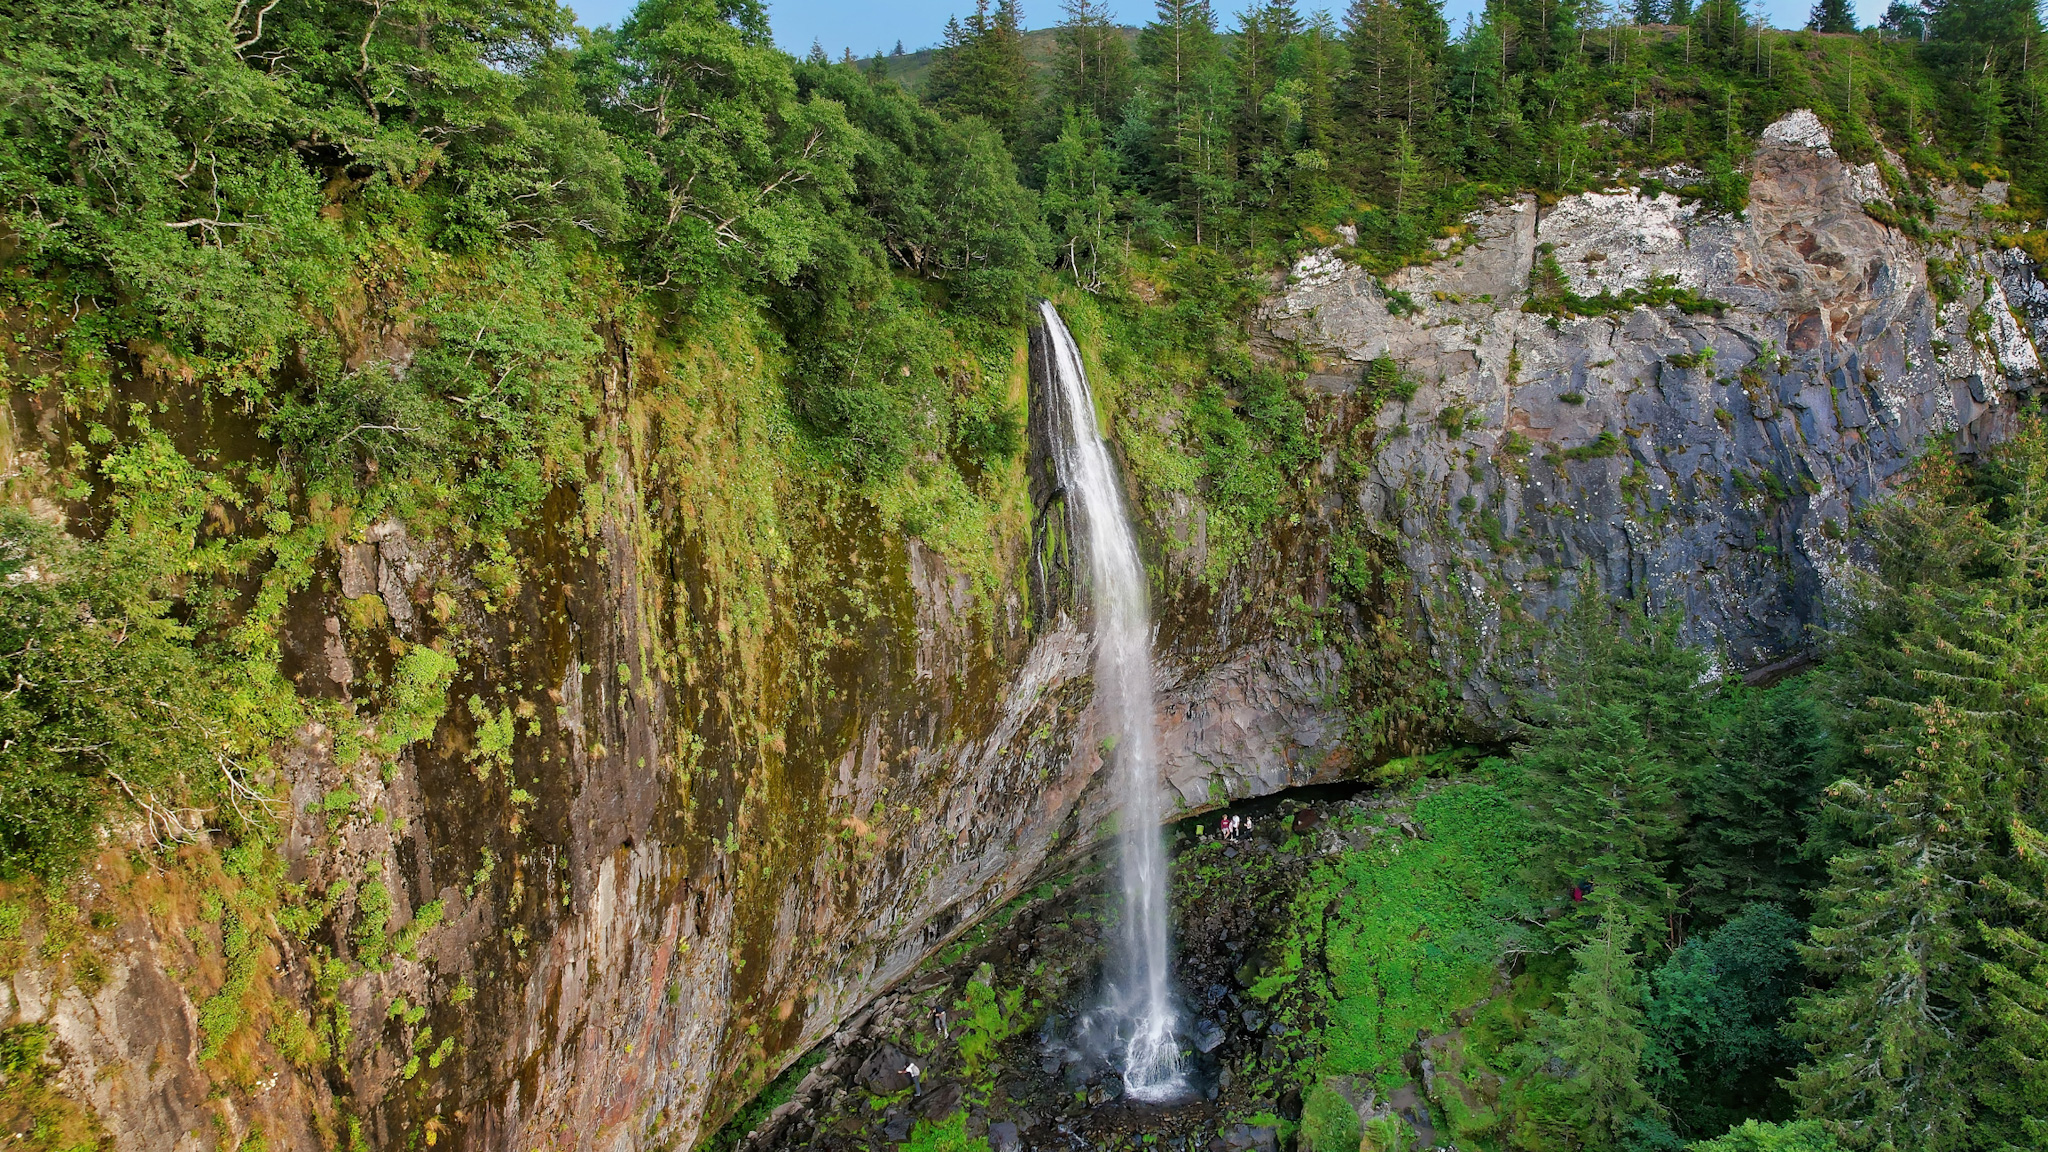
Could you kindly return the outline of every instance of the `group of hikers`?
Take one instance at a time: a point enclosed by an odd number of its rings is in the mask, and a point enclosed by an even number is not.
[[[1253,822],[1250,816],[1226,816],[1218,826],[1218,836],[1224,840],[1239,840],[1248,837],[1251,833]]]

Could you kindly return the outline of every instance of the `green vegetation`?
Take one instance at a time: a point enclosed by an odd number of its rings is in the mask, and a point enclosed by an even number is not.
[[[939,1121],[921,1120],[913,1128],[909,1140],[900,1146],[906,1152],[989,1152],[990,1146],[987,1138],[969,1135],[966,1130],[966,1112],[955,1112],[948,1117]]]
[[[1707,654],[1683,642],[1681,617],[1604,601],[1588,580],[1542,651],[1547,692],[1523,705],[1530,722],[1514,755],[1465,780],[1424,788],[1412,806],[1413,840],[1400,814],[1372,818],[1370,844],[1329,858],[1299,896],[1284,964],[1251,988],[1315,1034],[1315,1057],[1294,1070],[1326,1131],[1337,1077],[1365,1077],[1386,1092],[1412,1080],[1418,1056],[1432,1061],[1439,1132],[1484,1148],[1890,1149],[2017,1149],[2040,1139],[2048,1057],[2048,870],[2037,769],[2048,747],[2042,606],[2048,597],[2048,420],[2029,413],[2014,439],[1969,464],[1939,450],[1922,463],[1909,496],[1866,514],[1863,527],[1880,563],[1818,673],[1763,689],[1706,678]]]
[[[1927,230],[1935,182],[2011,179],[2015,229],[2048,205],[2036,13],[2009,0],[1943,0],[1862,38],[1767,31],[1731,2],[1638,4],[1630,22],[1585,4],[1499,0],[1455,37],[1428,0],[1359,0],[1338,22],[1268,0],[1223,30],[1209,5],[1166,0],[1131,48],[1094,4],[1072,5],[1041,79],[1011,4],[954,23],[918,96],[871,69],[780,53],[756,0],[647,0],[616,28],[578,31],[555,0],[345,5],[25,0],[0,32],[0,303],[8,389],[51,421],[8,482],[39,502],[0,512],[0,878],[30,886],[4,940],[35,923],[45,960],[89,988],[106,977],[93,922],[60,889],[94,855],[185,918],[208,1070],[254,1084],[264,1037],[297,1067],[352,1058],[345,980],[410,960],[445,912],[371,866],[314,891],[286,881],[275,844],[289,819],[277,751],[318,722],[337,762],[310,814],[330,838],[393,817],[370,778],[430,749],[464,758],[521,829],[547,791],[514,753],[539,730],[540,688],[464,674],[539,581],[535,555],[601,556],[609,523],[666,548],[682,597],[617,668],[621,693],[729,691],[736,717],[765,699],[801,703],[824,657],[891,610],[845,559],[858,533],[916,534],[995,602],[1020,534],[1018,333],[1035,293],[1055,293],[1083,339],[1138,499],[1163,522],[1191,508],[1210,586],[1324,497],[1319,436],[1342,436],[1337,483],[1361,474],[1375,430],[1343,427],[1303,382],[1315,365],[1253,346],[1245,317],[1275,265],[1322,246],[1378,274],[1458,252],[1470,210],[1512,192],[1665,191],[1656,171],[1695,165],[1676,192],[1723,214],[1743,211],[1748,141],[1790,108],[1814,107],[1849,160],[1879,162],[1898,228]],[[1329,1074],[1394,1078],[1415,1033],[1472,1011],[1463,1059],[1504,1086],[1453,1127],[1533,1144],[1567,1121],[1596,1143],[1703,1137],[1749,1113],[1804,1114],[1847,1147],[2015,1147],[2042,1140],[2043,948],[2034,439],[1977,468],[1930,469],[1926,497],[1878,524],[1886,578],[1822,678],[1824,691],[1719,689],[1662,618],[1584,607],[1515,761],[1418,803],[1425,841],[1382,829],[1372,847],[1325,864],[1312,888],[1342,915],[1287,945],[1257,990],[1276,1005],[1327,955]],[[1276,624],[1341,632],[1357,754],[1424,752],[1453,706],[1408,628],[1406,579],[1368,528],[1344,519],[1327,535],[1331,606],[1272,605]],[[395,522],[447,569],[326,607],[356,661],[343,700],[287,676],[293,603],[365,551],[381,557]],[[1651,307],[1717,315],[1724,305],[1668,282],[1587,297],[1544,252],[1526,306],[1559,319]],[[5,1091],[58,1147],[92,1141],[75,1116],[45,1117],[42,1034],[7,1032]],[[467,896],[523,893],[535,871],[506,843],[478,848]],[[267,982],[286,936],[314,981],[312,1010],[274,1003]],[[454,1053],[413,1004],[401,1013],[406,1078]],[[997,1044],[1019,1005],[970,989],[968,1040]],[[1361,381],[1374,403],[1410,402],[1422,383],[1382,358]],[[772,615],[828,579],[845,597],[802,621]],[[720,835],[760,834],[764,870],[794,832],[728,818]],[[1816,1128],[1737,1128],[1757,1147],[1806,1148]],[[691,733],[673,770],[692,813],[703,734]],[[1607,431],[1553,460],[1610,458],[1627,446]],[[100,841],[117,819],[144,829],[132,860]],[[766,660],[766,637],[785,625],[815,647]],[[972,1144],[953,1121],[920,1127],[913,1143]],[[1350,1139],[1318,1080],[1321,1141]],[[1933,258],[1936,294],[1960,293],[1962,272]],[[1457,438],[1473,414],[1454,405],[1429,418]],[[1787,922],[1814,921],[1794,964]],[[1787,499],[1781,478],[1737,485]],[[1423,306],[1387,287],[1390,313]]]

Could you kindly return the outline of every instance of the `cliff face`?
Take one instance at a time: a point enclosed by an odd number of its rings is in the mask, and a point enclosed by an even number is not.
[[[1059,561],[1062,516],[1036,444],[1026,465],[1030,525],[994,526],[1009,575],[990,593],[917,537],[884,531],[860,498],[786,474],[757,484],[772,376],[738,352],[677,367],[610,331],[591,481],[560,490],[502,570],[388,516],[337,539],[284,613],[284,662],[304,693],[342,701],[392,677],[392,639],[443,643],[461,659],[446,718],[389,771],[337,760],[337,731],[310,725],[281,761],[293,813],[285,845],[290,881],[330,895],[320,939],[345,961],[367,947],[373,880],[390,899],[394,934],[439,903],[389,960],[338,977],[282,935],[257,972],[275,1020],[207,1059],[200,1010],[227,978],[203,957],[224,930],[200,914],[201,894],[125,873],[112,852],[86,885],[117,912],[88,941],[111,959],[101,979],[67,982],[34,928],[0,1005],[7,1021],[52,1024],[58,1083],[126,1147],[201,1149],[261,1131],[273,1150],[345,1144],[351,1123],[376,1147],[422,1139],[478,1149],[690,1147],[771,1076],[949,937],[1091,841],[1108,814],[1088,712],[1090,649]],[[1459,251],[1379,283],[1324,252],[1303,260],[1260,317],[1264,340],[1309,350],[1330,476],[1344,436],[1371,430],[1367,478],[1272,537],[1218,584],[1191,578],[1187,523],[1144,524],[1157,565],[1162,756],[1187,809],[1348,773],[1344,662],[1408,620],[1398,602],[1376,624],[1346,607],[1329,630],[1288,626],[1262,604],[1333,610],[1326,537],[1333,524],[1367,518],[1413,578],[1415,622],[1483,726],[1502,718],[1501,684],[1525,675],[1542,623],[1588,564],[1604,588],[1683,606],[1690,633],[1750,669],[1800,654],[1852,555],[1837,529],[1935,437],[1958,430],[1966,446],[1997,434],[2013,390],[2034,385],[2048,293],[2018,254],[1977,253],[1955,300],[1930,295],[1925,252],[1863,211],[1882,188],[1832,154],[1817,123],[1793,116],[1765,136],[1746,221],[1711,218],[1669,196],[1593,195],[1488,210]],[[1729,306],[1719,316],[1655,306],[1553,320],[1519,309],[1548,256],[1580,297],[1649,287],[1654,274]],[[291,1062],[287,1026],[326,996],[347,1011],[330,1061]],[[11,454],[59,436],[58,400],[16,397]],[[1407,401],[1377,399],[1359,379],[1382,356],[1420,381]],[[1387,289],[1409,294],[1417,309],[1396,317]]]
[[[1999,435],[2017,394],[2039,384],[2040,362],[2010,303],[2023,300],[2038,334],[2040,287],[2029,260],[1962,244],[1956,297],[1942,302],[1929,290],[1927,249],[1873,219],[1863,205],[1886,200],[1875,165],[1846,165],[1813,114],[1800,111],[1769,127],[1754,158],[1746,219],[1711,216],[1669,194],[1583,194],[1542,209],[1529,197],[1482,214],[1443,259],[1376,281],[1325,252],[1304,258],[1262,316],[1270,336],[1315,350],[1318,388],[1351,397],[1375,357],[1392,357],[1419,386],[1410,399],[1380,405],[1371,476],[1354,494],[1358,508],[1381,523],[1417,581],[1428,640],[1482,724],[1504,718],[1503,683],[1526,679],[1545,616],[1576,595],[1579,573],[1590,569],[1600,590],[1682,610],[1689,640],[1719,648],[1732,669],[1753,670],[1802,656],[1854,556],[1845,530],[1850,512],[1882,494],[1926,445],[1952,431],[1964,449]],[[1600,310],[1597,298],[1662,290],[1692,305]],[[1937,227],[1968,229],[1970,202],[1953,194]],[[1545,314],[1521,308],[1548,289],[1582,298]]]

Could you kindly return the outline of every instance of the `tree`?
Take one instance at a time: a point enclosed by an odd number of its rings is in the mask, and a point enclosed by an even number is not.
[[[1395,0],[1355,0],[1347,13],[1344,39],[1350,65],[1338,104],[1338,115],[1351,145],[1345,166],[1363,191],[1384,200],[1394,187],[1391,174],[1399,160],[1400,141],[1405,137],[1411,147],[1434,126],[1438,93],[1434,49],[1410,12]]]
[[[1198,244],[1214,238],[1209,226],[1219,206],[1231,200],[1226,102],[1229,82],[1209,0],[1157,0],[1157,18],[1140,31],[1137,53],[1145,78],[1145,94],[1150,110],[1149,163],[1152,186],[1175,208]]]
[[[1065,17],[1056,29],[1056,47],[1053,63],[1054,83],[1049,96],[1058,107],[1083,109],[1106,129],[1114,129],[1132,92],[1130,51],[1121,28],[1116,24],[1103,0],[1064,0]]]
[[[1705,725],[1704,656],[1680,642],[1676,615],[1647,619],[1631,604],[1612,610],[1588,575],[1581,583],[1578,601],[1556,621],[1553,642],[1545,657],[1555,695],[1535,707],[1539,722],[1521,753],[1523,799],[1539,831],[1530,869],[1539,892],[1567,904],[1574,915],[1560,926],[1567,933],[1581,933],[1589,920],[1617,918],[1632,930],[1664,936],[1666,919],[1676,911],[1677,888],[1670,878],[1670,860],[1685,821],[1677,787],[1703,743]]]
[[[1712,755],[1687,790],[1692,825],[1686,856],[1694,910],[1718,921],[1748,903],[1767,902],[1797,908],[1816,879],[1814,866],[1804,855],[1808,826],[1818,810],[1827,771],[1830,743],[1825,719],[1807,686],[1795,682],[1761,690],[1731,684],[1724,692],[1724,721],[1712,744]]]
[[[2015,858],[2008,875],[1989,876],[1985,884],[2000,914],[1998,922],[1980,924],[1989,954],[1983,972],[1987,988],[1987,1070],[1979,1096],[1990,1126],[2008,1149],[2048,1146],[2048,894],[2048,837],[2015,815],[2007,827]]]
[[[1573,917],[1561,926],[1576,935],[1593,919],[1626,924],[1631,932],[1662,938],[1664,919],[1676,909],[1676,888],[1667,877],[1666,861],[1680,829],[1680,812],[1672,765],[1645,744],[1641,727],[1626,706],[1588,704],[1556,719],[1522,754],[1524,797],[1540,836],[1531,863],[1538,892],[1564,904]]]
[[[1808,30],[1830,33],[1852,33],[1856,31],[1855,17],[1848,0],[1817,0],[1810,12],[1807,26]]]
[[[1592,936],[1573,952],[1576,967],[1563,998],[1563,1013],[1549,1022],[1557,1045],[1557,1056],[1569,1070],[1575,1106],[1575,1123],[1590,1148],[1621,1148],[1635,1118],[1661,1110],[1641,1081],[1640,1068],[1646,1041],[1642,1026],[1637,956],[1626,947],[1633,930],[1618,917],[1604,914]]]
[[[1652,973],[1644,1026],[1649,1038],[1644,1059],[1646,1081],[1671,1114],[1673,1125],[1684,1135],[1712,1134],[1764,1110],[1778,1092],[1777,1082],[1801,1053],[1780,1029],[1805,976],[1797,951],[1806,938],[1807,925],[1772,904],[1752,905],[1708,935],[1691,938]]]
[[[1838,980],[1830,995],[1841,1000],[1813,1066],[1801,1072],[1810,1109],[1838,1124],[1862,1124],[1867,1100],[1908,1112],[1933,1081],[1945,1093],[1961,1080],[1977,1102],[1971,1132],[2017,1146],[2026,1145],[2042,1093],[2041,1067],[2048,1054],[2035,973],[2048,938],[2048,880],[2039,864],[2043,764],[2048,762],[2048,428],[2031,416],[1972,467],[1943,452],[1931,455],[1914,479],[1913,499],[1883,506],[1867,517],[1866,536],[1876,544],[1877,574],[1859,590],[1866,607],[1840,637],[1830,658],[1835,728],[1844,736],[1848,835],[1830,870],[1836,879],[1822,902],[1838,907],[1841,965],[1865,948],[1856,977]],[[1880,997],[1895,1021],[1890,1032],[1859,1035],[1849,1024]],[[1924,1147],[1954,1140],[1952,1125],[1914,1118],[1908,1126]],[[1881,1064],[1838,1055],[1855,1044],[1882,1045],[1889,1058]],[[1873,938],[1908,951],[1899,956],[1867,944]],[[1950,1107],[1967,1116],[1967,1095]]]
[[[1079,286],[1094,293],[1122,266],[1113,233],[1119,177],[1114,152],[1106,147],[1101,126],[1086,110],[1068,113],[1060,136],[1044,148],[1042,161],[1045,177],[1042,204],[1056,244],[1062,251],[1061,261]]]
[[[1885,32],[1904,39],[1921,40],[1926,37],[1926,25],[1924,9],[1920,5],[1901,0],[1891,0],[1879,22],[1879,28]]]
[[[963,23],[955,18],[948,21],[943,43],[935,57],[926,84],[927,99],[952,116],[978,116],[996,128],[1008,142],[1016,143],[1022,135],[1026,112],[1030,105],[1031,80],[1024,54],[1020,12],[1013,0],[1000,0],[991,14],[988,0],[977,0],[975,12]]]
[[[1984,742],[1970,718],[1940,699],[1913,709],[1919,723],[1916,745],[1894,779],[1880,787],[1844,786],[1841,797],[1870,831],[1862,845],[1835,858],[1804,957],[1825,988],[1801,1004],[1790,1033],[1804,1042],[1811,1059],[1794,1073],[1790,1087],[1804,1114],[1823,1121],[1847,1148],[1914,1148],[1937,1152],[1965,1146],[1971,1129],[1969,1040],[1974,974],[1966,946],[1970,929],[1968,893],[1984,861]]]
[[[703,302],[717,297],[707,290],[742,269],[787,282],[809,261],[831,203],[853,187],[849,167],[855,138],[839,103],[799,97],[788,57],[775,48],[758,7],[744,20],[713,0],[647,0],[581,63],[586,91],[615,141],[637,217],[632,263],[643,284]]]
[[[1811,1120],[1776,1123],[1748,1119],[1715,1139],[1697,1142],[1689,1146],[1690,1152],[1841,1152],[1841,1147],[1823,1125]]]

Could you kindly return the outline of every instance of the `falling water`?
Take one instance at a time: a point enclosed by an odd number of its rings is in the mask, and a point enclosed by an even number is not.
[[[1155,755],[1155,724],[1150,654],[1150,623],[1146,579],[1111,458],[1097,427],[1091,394],[1076,344],[1050,302],[1041,302],[1054,386],[1049,397],[1059,482],[1066,488],[1069,509],[1075,509],[1088,562],[1096,631],[1096,700],[1115,765],[1115,784],[1121,804],[1120,842],[1125,911],[1121,948],[1107,1005],[1122,1049],[1123,1076],[1128,1094],[1142,1100],[1167,1100],[1186,1091],[1177,1036],[1177,1011],[1170,975],[1166,861],[1159,824],[1162,813]]]

